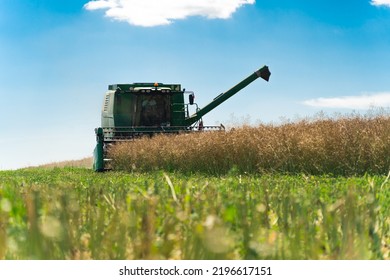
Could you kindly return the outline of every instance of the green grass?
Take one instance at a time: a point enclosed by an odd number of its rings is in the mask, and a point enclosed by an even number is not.
[[[287,175],[242,175],[236,169],[223,176],[156,172],[142,173],[112,172],[97,174],[88,169],[76,168],[43,169],[42,168],[0,172],[0,259],[390,259],[390,184],[385,176],[333,177],[329,176]]]

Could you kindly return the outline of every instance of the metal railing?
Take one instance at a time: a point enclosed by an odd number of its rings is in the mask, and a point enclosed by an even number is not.
[[[131,140],[145,136],[151,136],[159,134],[167,134],[190,133],[196,132],[215,131],[224,131],[224,126],[192,126],[188,127],[184,126],[145,126],[143,127],[103,127],[103,134],[105,142],[118,141],[127,141]]]

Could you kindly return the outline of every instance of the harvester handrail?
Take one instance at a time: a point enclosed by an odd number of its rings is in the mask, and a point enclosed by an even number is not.
[[[144,126],[140,127],[130,126],[124,126],[122,127],[102,127],[103,132],[103,136],[104,142],[129,141],[143,136],[160,134],[158,133],[168,134],[189,133],[209,131],[224,131],[224,126],[194,126],[190,127],[182,126]]]

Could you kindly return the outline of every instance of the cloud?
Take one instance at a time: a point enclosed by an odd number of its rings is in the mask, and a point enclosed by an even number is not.
[[[377,6],[386,6],[390,7],[390,0],[372,0],[371,3],[372,5]]]
[[[379,107],[383,108],[390,107],[390,92],[382,92],[384,93],[379,93],[367,95],[353,96],[346,96],[331,98],[319,98],[307,100],[303,102],[303,104],[314,107],[333,108],[358,109],[368,109],[374,107]]]
[[[212,19],[227,19],[239,8],[244,5],[250,4],[254,4],[256,0],[94,0],[89,2],[84,5],[85,10],[97,10],[101,9],[106,10],[105,16],[119,21],[125,21],[132,25],[148,27],[171,24],[174,20],[183,19],[192,16],[200,16]]]

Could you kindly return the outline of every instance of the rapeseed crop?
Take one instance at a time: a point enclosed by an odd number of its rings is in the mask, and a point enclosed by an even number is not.
[[[94,173],[91,169],[70,167],[58,168],[62,163],[43,167],[0,172],[0,259],[390,259],[390,118],[388,114],[374,114],[366,116],[354,115],[331,118],[322,116],[317,118],[284,123],[279,125],[261,124],[255,127],[244,126],[224,132],[179,134],[172,136],[160,135],[114,146],[109,149],[113,171],[104,173]],[[88,158],[79,163],[71,162],[64,165],[86,164]]]
[[[227,174],[233,167],[242,173],[260,174],[271,173],[296,174],[301,173],[315,175],[329,174],[345,176],[371,174],[386,175],[390,168],[390,116],[386,114],[362,115],[352,115],[333,118],[323,116],[316,118],[283,123],[278,125],[266,124],[261,124],[256,127],[244,126],[223,132],[191,133],[171,136],[163,135],[118,144],[109,149],[109,158],[113,159],[111,166],[114,170],[137,171],[141,172],[158,170],[177,171],[188,173],[197,172],[216,175]]]

